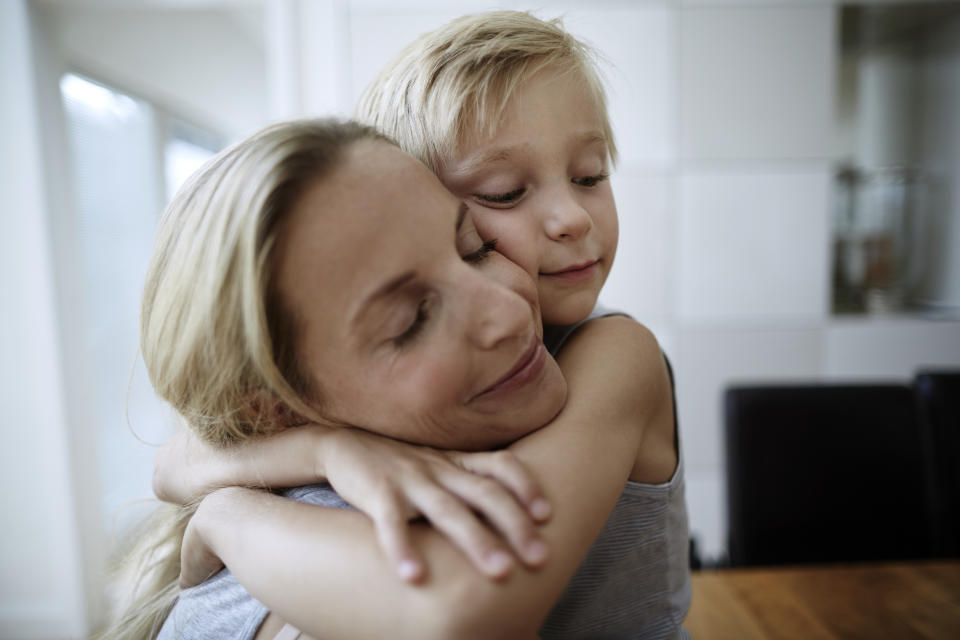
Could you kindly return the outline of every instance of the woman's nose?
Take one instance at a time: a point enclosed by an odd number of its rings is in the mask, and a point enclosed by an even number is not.
[[[571,241],[581,239],[592,228],[592,219],[589,213],[571,191],[568,185],[563,185],[546,193],[542,211],[544,231],[551,240],[558,241]]]

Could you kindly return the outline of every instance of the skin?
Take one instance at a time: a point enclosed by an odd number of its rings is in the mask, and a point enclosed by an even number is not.
[[[445,186],[467,203],[481,237],[497,239],[497,249],[536,278],[544,323],[560,325],[578,322],[591,312],[612,266],[618,239],[617,211],[609,179],[607,146],[595,101],[578,73],[546,68],[520,85],[511,97],[493,135],[482,137],[475,132],[461,141],[462,154],[444,163],[438,174]]]
[[[459,201],[443,189],[431,172],[398,149],[384,143],[364,141],[349,150],[340,170],[309,188],[283,222],[278,249],[278,289],[301,324],[298,347],[305,370],[320,382],[326,416],[338,424],[355,425],[409,442],[445,448],[489,449],[514,441],[553,419],[563,405],[567,388],[558,367],[542,346],[535,291],[520,279],[512,289],[491,278],[460,257],[480,245],[478,238],[471,248]],[[377,402],[368,401],[373,389]]]

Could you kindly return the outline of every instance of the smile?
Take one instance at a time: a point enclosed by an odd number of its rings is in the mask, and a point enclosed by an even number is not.
[[[575,265],[555,272],[541,272],[540,276],[548,277],[559,280],[566,283],[579,283],[591,279],[597,272],[599,268],[599,260],[594,260]]]
[[[546,350],[541,340],[534,336],[532,345],[524,353],[506,375],[473,397],[470,401],[488,397],[495,394],[507,393],[523,387],[536,378],[543,369],[546,359]]]

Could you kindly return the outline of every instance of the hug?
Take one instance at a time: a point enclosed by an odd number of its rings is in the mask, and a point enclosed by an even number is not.
[[[555,22],[503,11],[463,17],[412,42],[377,78],[360,101],[355,122],[304,120],[272,125],[221,153],[193,176],[172,201],[161,222],[141,306],[141,349],[154,388],[182,417],[185,429],[158,454],[154,490],[167,502],[126,560],[139,585],[107,638],[682,638],[691,594],[683,468],[670,368],[651,332],[631,317],[595,304],[616,254],[618,226],[610,173],[617,154],[594,53]]]

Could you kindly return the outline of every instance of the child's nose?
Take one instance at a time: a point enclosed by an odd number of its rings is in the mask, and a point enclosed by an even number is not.
[[[558,188],[551,193],[545,208],[544,230],[549,238],[555,241],[568,241],[577,240],[584,236],[592,227],[592,220],[589,213],[571,192],[568,188]]]

